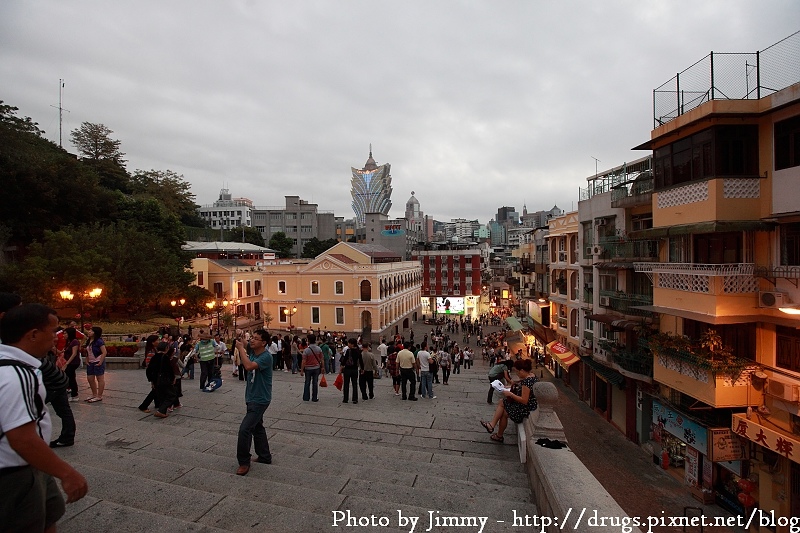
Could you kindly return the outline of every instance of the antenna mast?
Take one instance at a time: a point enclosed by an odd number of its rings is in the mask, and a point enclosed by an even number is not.
[[[59,104],[57,108],[59,111],[59,147],[63,149],[62,142],[62,133],[63,115],[63,111],[70,112],[62,107],[63,89],[65,84],[63,79],[59,79]],[[50,107],[55,107],[54,105]]]

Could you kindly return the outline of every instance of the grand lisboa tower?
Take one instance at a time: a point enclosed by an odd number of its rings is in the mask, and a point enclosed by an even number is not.
[[[380,213],[388,215],[392,204],[390,199],[392,191],[390,169],[390,164],[377,165],[372,154],[372,147],[370,143],[369,157],[362,170],[351,167],[352,173],[351,187],[352,205],[356,218],[356,224],[359,228],[365,226],[365,213]]]

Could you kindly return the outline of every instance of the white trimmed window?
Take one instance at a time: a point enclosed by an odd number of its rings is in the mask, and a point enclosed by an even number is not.
[[[343,325],[345,322],[344,312],[344,308],[342,307],[336,307],[335,309],[335,313],[336,325]]]

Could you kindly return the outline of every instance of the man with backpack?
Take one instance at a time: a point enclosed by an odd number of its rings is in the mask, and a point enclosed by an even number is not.
[[[344,382],[343,385],[343,403],[348,403],[350,387],[352,386],[352,404],[358,404],[358,378],[360,370],[364,369],[362,354],[355,338],[350,338],[348,341],[348,346],[343,353],[341,357],[340,371],[343,375]]]
[[[0,336],[4,344],[0,347],[0,495],[0,523],[6,531],[43,531],[54,526],[65,511],[64,500],[53,477],[60,479],[69,504],[78,500],[87,494],[88,485],[84,477],[52,451],[48,444],[52,430],[49,412],[44,406],[45,388],[40,367],[49,350],[53,348],[58,319],[55,311],[41,304],[29,304],[12,308],[0,319]]]

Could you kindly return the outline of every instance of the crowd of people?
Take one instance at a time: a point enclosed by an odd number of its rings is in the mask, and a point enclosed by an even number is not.
[[[273,372],[299,373],[303,381],[302,401],[317,402],[326,374],[337,374],[335,383],[343,393],[342,402],[355,404],[375,399],[375,379],[391,378],[393,394],[402,400],[435,399],[434,385],[448,385],[451,375],[471,370],[479,353],[489,365],[489,382],[499,380],[505,387],[498,392],[503,398],[490,421],[480,421],[494,442],[502,442],[508,419],[518,422],[536,408],[531,360],[524,357],[512,362],[503,331],[483,335],[483,327],[491,322],[491,316],[474,320],[442,320],[416,344],[412,329],[408,337],[381,338],[375,350],[368,340],[339,333],[311,330],[305,337],[269,334],[266,330],[240,331],[228,343],[204,328],[193,334],[172,336],[165,331],[135,340],[148,387],[139,409],[162,420],[182,405],[182,379],[194,380],[195,366],[199,365],[199,390],[212,393],[222,386],[222,363],[231,361],[231,375],[245,382],[245,411],[238,433],[236,475],[247,475],[252,461],[270,465],[272,458],[263,418],[272,400]],[[90,405],[103,401],[107,352],[101,327],[92,327],[83,334],[72,321],[62,328],[55,311],[40,304],[22,304],[18,296],[0,292],[0,491],[7,496],[0,505],[0,523],[13,531],[43,531],[53,528],[66,509],[62,489],[69,504],[85,496],[89,486],[81,474],[57,456],[51,449],[75,445],[76,426],[70,403],[79,400],[78,370],[84,368],[91,395],[83,400]],[[62,421],[60,435],[52,441],[48,402]],[[10,502],[23,502],[26,510],[20,513]],[[487,399],[490,404],[497,388],[492,386]],[[513,367],[519,380],[514,382],[509,373]],[[53,478],[61,480],[60,491]]]

